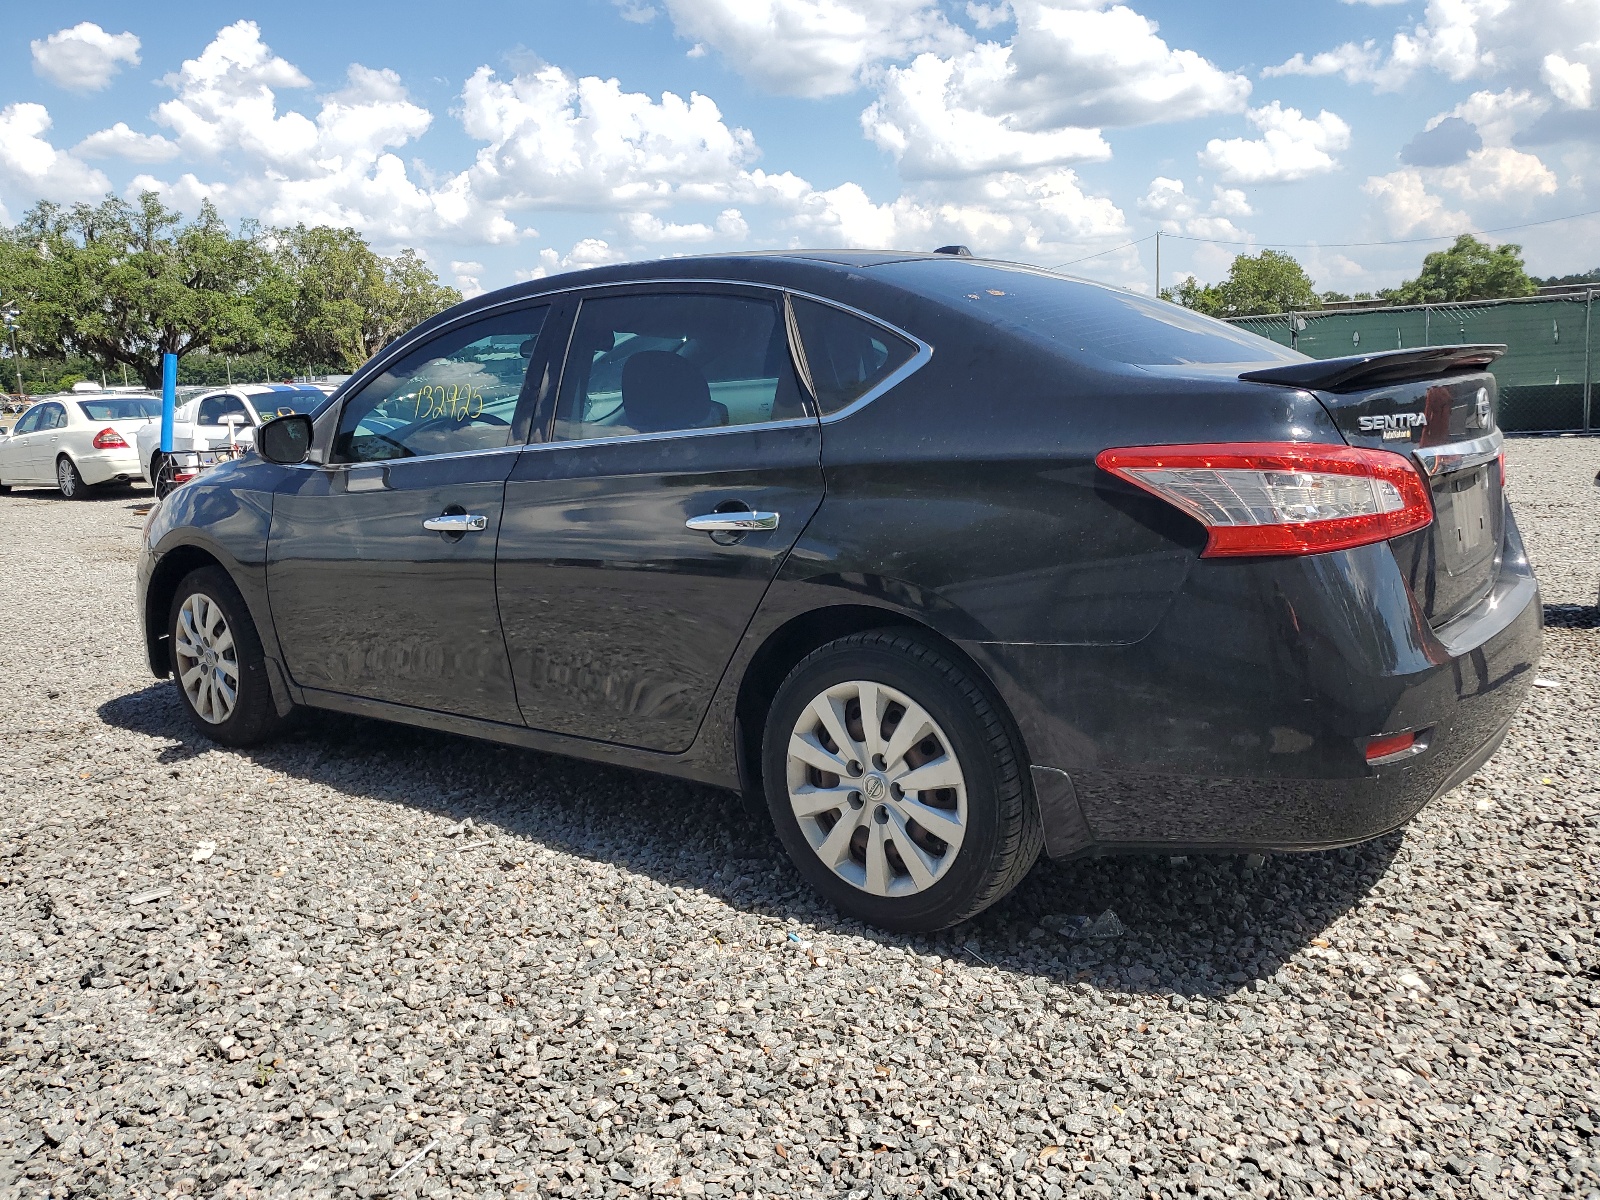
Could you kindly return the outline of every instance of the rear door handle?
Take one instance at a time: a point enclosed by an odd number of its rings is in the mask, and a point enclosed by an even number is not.
[[[487,528],[488,518],[482,515],[459,513],[449,513],[424,520],[423,526],[426,530],[438,532],[460,534],[471,531],[481,531]]]
[[[726,532],[743,533],[778,528],[781,514],[774,512],[761,512],[741,510],[730,512],[717,512],[689,518],[684,522],[687,529],[702,532]]]

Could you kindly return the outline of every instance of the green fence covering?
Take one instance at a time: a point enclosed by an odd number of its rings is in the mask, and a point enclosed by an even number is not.
[[[1595,378],[1600,362],[1594,343],[1600,336],[1590,316],[1595,293],[1566,296],[1437,305],[1314,312],[1235,318],[1231,322],[1316,358],[1332,358],[1371,351],[1459,343],[1504,343],[1509,352],[1491,368],[1498,382],[1500,426],[1509,431],[1568,431],[1593,429],[1600,418],[1595,409]],[[1291,334],[1291,320],[1305,323],[1296,337]]]

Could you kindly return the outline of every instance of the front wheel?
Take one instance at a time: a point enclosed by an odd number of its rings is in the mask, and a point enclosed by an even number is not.
[[[1043,845],[1039,821],[1027,795],[1024,757],[997,700],[943,651],[911,633],[889,630],[855,634],[820,647],[795,667],[776,694],[764,729],[763,772],[768,804],[780,838],[804,877],[845,914],[887,929],[911,932],[938,930],[970,917],[1002,898],[1027,874]]]
[[[57,473],[58,489],[64,499],[72,500],[85,498],[88,493],[88,487],[72,460],[63,454],[57,461]]]
[[[169,619],[172,669],[186,710],[196,729],[213,740],[229,746],[247,746],[266,741],[279,732],[285,722],[273,702],[262,645],[243,599],[229,576],[218,567],[205,567],[192,572],[182,581],[173,598]]]

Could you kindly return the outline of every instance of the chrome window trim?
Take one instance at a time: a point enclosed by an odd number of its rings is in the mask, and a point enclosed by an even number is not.
[[[680,286],[706,286],[751,289],[806,299],[850,314],[893,333],[916,347],[916,353],[903,365],[846,407],[819,419],[827,424],[849,416],[909,377],[932,359],[933,347],[922,339],[884,319],[849,304],[779,284],[727,279],[656,278],[573,284],[560,289],[501,301],[471,311],[428,332],[428,338],[444,333],[460,325],[504,309],[552,302],[555,297],[612,289],[655,285]],[[342,407],[347,395],[359,389],[365,382],[422,341],[422,337],[408,335],[387,348],[382,357],[355,373],[335,395],[338,403],[330,407]],[[545,443],[529,442],[528,446],[577,443]],[[639,438],[665,436],[656,434],[639,434]],[[715,430],[699,430],[686,433],[709,433]],[[620,439],[594,439],[599,443]]]
[[[427,332],[428,339],[503,309],[552,303],[554,298],[577,293],[653,285],[743,288],[806,299],[853,315],[898,336],[917,348],[912,357],[843,409],[819,418],[806,417],[714,428],[621,435],[617,437],[559,441],[530,441],[517,446],[421,456],[411,459],[372,460],[387,465],[422,460],[435,461],[501,453],[664,440],[767,429],[832,424],[851,416],[917,372],[931,360],[934,347],[908,331],[855,306],[783,285],[727,279],[657,278],[574,284],[552,291],[509,299],[481,307]],[[388,347],[381,357],[353,375],[336,394],[325,413],[341,412],[345,401],[369,380],[425,339],[420,336],[408,336]],[[369,465],[373,463],[309,463],[295,464],[300,469],[327,470]]]
[[[530,447],[524,444],[515,444],[502,447],[395,458],[333,463],[319,463],[307,462],[290,465],[290,469],[315,470],[346,470],[368,468],[387,468],[405,464],[452,460],[522,452]]]
[[[1503,448],[1504,439],[1501,431],[1497,430],[1480,437],[1444,445],[1416,448],[1412,453],[1426,476],[1435,477],[1446,472],[1480,466],[1497,459]]]
[[[627,434],[614,437],[559,440],[527,443],[519,449],[530,452],[579,447],[589,447],[638,442],[677,440],[693,437],[755,432],[762,430],[803,427],[816,428],[818,424],[817,418],[801,417],[772,421],[684,430]]]

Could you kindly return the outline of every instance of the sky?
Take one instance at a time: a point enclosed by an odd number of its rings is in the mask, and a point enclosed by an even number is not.
[[[10,224],[41,199],[67,204],[151,190],[190,215],[208,198],[229,221],[353,225],[384,253],[415,246],[446,280],[469,294],[584,265],[694,253],[802,247],[928,248],[961,242],[978,254],[1046,265],[1148,293],[1160,282],[1221,279],[1235,254],[1274,246],[1297,256],[1322,290],[1367,291],[1415,276],[1423,256],[1466,230],[1521,244],[1533,274],[1565,274],[1600,267],[1600,59],[1598,0],[997,0],[993,3],[892,0],[460,0],[434,4],[232,0],[26,4],[2,0],[0,21],[0,220]]]

